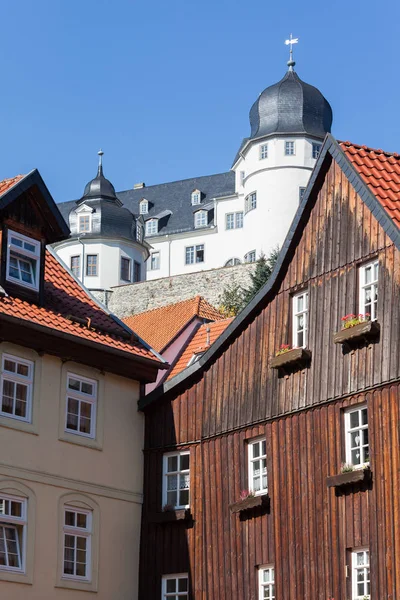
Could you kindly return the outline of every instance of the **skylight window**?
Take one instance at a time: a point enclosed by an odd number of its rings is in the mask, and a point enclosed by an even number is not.
[[[8,230],[8,244],[7,267],[6,279],[9,281],[30,289],[39,290],[40,242],[27,237],[21,234]]]

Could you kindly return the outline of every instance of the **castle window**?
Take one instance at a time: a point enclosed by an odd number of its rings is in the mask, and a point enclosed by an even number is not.
[[[27,500],[16,496],[12,496],[1,493],[0,498],[0,570],[14,572],[24,572],[25,559],[24,552],[27,520],[26,516]]]
[[[6,279],[11,282],[16,283],[21,286],[36,290],[39,290],[40,242],[37,241],[18,233],[8,230],[8,242],[7,265]]]
[[[226,267],[231,266],[235,266],[241,264],[241,262],[239,258],[232,258],[227,261],[226,262],[224,266]]]
[[[288,156],[295,155],[295,142],[293,141],[285,141],[285,155]]]
[[[312,155],[313,159],[318,159],[321,148],[321,144],[317,143],[312,143]]]
[[[185,264],[191,264],[204,262],[204,244],[199,245],[186,247],[185,252]]]
[[[197,228],[207,226],[207,220],[208,212],[204,210],[200,210],[195,213],[194,218],[194,224],[195,228]]]
[[[254,250],[247,253],[244,258],[246,263],[251,263],[256,262],[256,250]]]
[[[150,261],[150,270],[156,270],[160,269],[160,252],[154,252],[151,254]]]
[[[257,193],[255,192],[251,192],[245,199],[245,214],[254,209],[257,207]]]
[[[198,190],[194,190],[191,195],[191,201],[192,205],[197,205],[201,203],[201,192]]]
[[[259,148],[259,157],[261,159],[259,160],[268,158],[268,144],[261,144]]]
[[[98,274],[98,255],[90,255],[88,254],[86,258],[86,275],[89,276],[97,276]]]
[[[226,216],[226,229],[229,230],[239,228],[243,228],[243,213],[241,210],[240,212],[232,213],[227,213]]]
[[[90,232],[91,230],[91,213],[87,213],[85,214],[80,214],[78,217],[78,231],[79,233],[83,233]]]
[[[129,282],[131,281],[131,261],[129,258],[125,257],[121,257],[120,274],[120,278],[122,281]]]
[[[31,404],[33,381],[33,363],[14,356],[4,354],[2,360],[1,383],[1,394],[0,415],[26,421],[30,421],[31,409]]]
[[[308,323],[308,290],[295,295],[292,299],[293,313],[293,348],[305,348],[307,345]]]
[[[149,236],[153,235],[158,233],[158,220],[156,219],[151,219],[147,221],[146,222],[146,235]]]
[[[146,199],[142,199],[139,206],[140,214],[147,214],[148,212],[148,202]]]
[[[80,261],[81,257],[78,255],[74,256],[71,256],[70,261],[70,269],[74,276],[78,278],[80,277]]]

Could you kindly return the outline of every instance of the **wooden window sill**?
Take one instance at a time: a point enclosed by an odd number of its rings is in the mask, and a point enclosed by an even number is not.
[[[231,513],[243,513],[248,511],[252,511],[256,509],[269,509],[270,500],[268,494],[264,494],[247,498],[234,503],[229,506]]]
[[[336,488],[336,490],[341,491],[353,486],[361,486],[370,484],[372,480],[372,473],[369,467],[365,467],[367,468],[355,469],[355,470],[327,477],[327,486]]]
[[[190,509],[179,509],[175,510],[164,511],[159,513],[154,513],[151,515],[149,520],[154,523],[159,523],[190,522],[193,520]]]
[[[367,321],[357,325],[343,329],[333,335],[333,340],[335,344],[356,344],[362,341],[368,341],[379,336],[380,330],[380,324],[376,321]]]
[[[311,351],[307,349],[303,348],[295,348],[272,358],[271,361],[271,368],[275,369],[300,367],[311,361]]]

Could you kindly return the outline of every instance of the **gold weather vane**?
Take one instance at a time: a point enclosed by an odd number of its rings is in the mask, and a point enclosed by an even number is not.
[[[295,62],[293,59],[293,44],[297,44],[299,42],[299,38],[293,38],[292,34],[290,34],[290,38],[286,40],[285,41],[285,45],[289,45],[290,47],[289,60],[288,62],[289,70],[292,71],[294,66],[295,66]]]

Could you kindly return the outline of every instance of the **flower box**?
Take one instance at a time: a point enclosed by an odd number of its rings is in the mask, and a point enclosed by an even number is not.
[[[363,340],[367,340],[378,336],[380,331],[380,324],[376,321],[366,321],[354,326],[342,330],[334,334],[333,339],[334,343],[339,344],[346,344],[356,343]]]
[[[271,359],[271,368],[277,369],[287,367],[291,367],[300,366],[305,364],[311,360],[311,351],[307,349],[303,348],[295,348],[280,354],[276,356]]]
[[[269,498],[268,493],[264,495],[252,496],[238,501],[234,503],[229,505],[230,511],[233,513],[239,513],[259,508],[269,508]]]
[[[152,514],[150,520],[154,523],[162,523],[183,522],[187,522],[192,521],[192,517],[190,509],[179,509],[177,510],[170,510]]]
[[[372,474],[370,468],[360,468],[362,469],[357,469],[336,475],[327,477],[327,486],[337,488],[344,488],[348,486],[359,485],[365,484],[370,482],[372,478]]]

